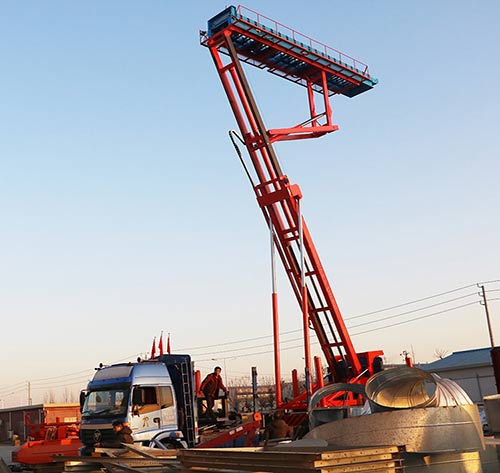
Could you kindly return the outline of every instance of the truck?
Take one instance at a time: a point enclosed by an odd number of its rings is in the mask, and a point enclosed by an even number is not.
[[[189,354],[164,354],[151,359],[99,367],[86,389],[80,394],[81,418],[79,437],[82,444],[80,455],[85,456],[90,455],[98,445],[104,447],[113,443],[115,437],[112,426],[114,421],[124,422],[131,428],[134,442],[140,445],[154,448],[171,449],[203,447],[250,446],[257,438],[261,420],[260,415],[256,413],[244,420],[228,418],[228,397],[221,397],[216,404],[218,415],[216,421],[205,416],[206,400],[197,395],[194,367]]]
[[[250,446],[258,441],[262,418],[258,412],[244,418],[228,416],[228,398],[223,396],[216,400],[217,420],[206,415],[206,399],[197,395],[194,366],[189,355],[179,354],[165,354],[151,359],[105,366],[101,364],[96,370],[94,377],[80,395],[81,420],[79,425],[63,423],[45,424],[27,424],[34,439],[25,443],[12,453],[12,462],[21,464],[23,468],[54,472],[63,471],[64,467],[63,457],[90,456],[97,447],[107,447],[115,444],[115,435],[112,422],[118,421],[127,424],[132,430],[134,445],[165,449],[231,447]]]
[[[96,446],[112,443],[114,436],[112,421],[120,421],[128,424],[132,431],[134,441],[146,446],[164,448],[190,448],[199,443],[197,415],[197,402],[193,366],[189,355],[177,354],[165,354],[149,360],[109,365],[97,368],[94,376],[80,396],[81,413],[80,438],[83,445],[80,454],[89,455]]]

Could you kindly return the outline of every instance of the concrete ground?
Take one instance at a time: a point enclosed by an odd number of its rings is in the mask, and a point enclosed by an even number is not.
[[[8,465],[12,464],[11,455],[12,452],[16,447],[6,444],[0,444],[0,458],[2,458],[7,465]]]
[[[435,471],[437,473],[443,473],[444,470],[448,473],[457,472],[469,472],[496,473],[500,473],[500,438],[488,437],[486,439],[486,450],[481,453],[481,457],[480,464],[468,465],[473,469],[467,469],[467,467],[463,465],[455,465],[457,469],[448,470],[450,469],[443,470],[443,465],[426,465],[425,468],[421,466],[410,465],[410,461],[406,461],[406,470],[409,473],[424,473],[421,468],[425,469],[425,473],[431,473]],[[0,444],[0,456],[8,466],[12,464],[11,455],[12,451],[17,447],[7,444]]]

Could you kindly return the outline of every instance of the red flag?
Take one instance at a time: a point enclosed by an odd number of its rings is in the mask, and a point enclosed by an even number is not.
[[[156,354],[156,337],[154,337],[152,345],[151,354],[151,358],[154,358]]]
[[[160,356],[163,355],[163,332],[161,332],[160,338],[158,346],[160,354]]]
[[[167,353],[170,354],[171,354],[170,336],[170,333],[168,334],[167,345]]]

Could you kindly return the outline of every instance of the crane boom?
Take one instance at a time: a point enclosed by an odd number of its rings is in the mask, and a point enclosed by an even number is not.
[[[368,73],[368,66],[244,7],[230,6],[208,21],[208,31],[202,32],[201,43],[209,49],[236,120],[253,168],[252,186],[266,222],[272,228],[274,242],[295,296],[304,314],[304,331],[308,332],[310,326],[316,335],[334,381],[350,380],[371,371],[373,359],[383,352],[356,353],[331,287],[300,208],[302,194],[297,184],[292,184],[282,170],[273,146],[274,142],[318,137],[339,129],[332,122],[332,113],[329,101],[331,95],[342,94],[351,98],[371,88],[378,82]],[[287,128],[266,129],[241,63],[253,65],[306,87],[310,115],[304,122]],[[322,99],[323,112],[317,113],[315,99],[319,95]],[[307,336],[305,336],[306,368],[310,356]]]

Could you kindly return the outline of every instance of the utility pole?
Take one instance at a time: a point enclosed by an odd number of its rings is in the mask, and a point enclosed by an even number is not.
[[[253,407],[254,414],[257,410],[257,404],[258,392],[257,394],[258,389],[257,382],[257,370],[256,366],[251,368],[252,378],[252,387]]]
[[[271,216],[269,219],[270,237],[271,261],[272,289],[272,302],[273,324],[274,363],[275,373],[275,384],[276,406],[280,406],[282,402],[281,372],[280,357],[279,323],[278,303],[278,299],[276,275],[276,257],[274,237],[274,229]]]
[[[28,405],[30,406],[32,405],[31,392],[31,385],[29,381],[27,383],[27,397]]]
[[[482,298],[483,300],[479,302],[484,306],[487,322],[489,334],[490,339],[491,347],[495,347],[491,322],[488,308],[485,287],[484,285],[479,285],[478,283],[478,287],[481,289],[481,293],[479,294]]]

